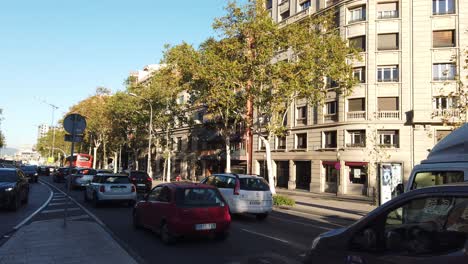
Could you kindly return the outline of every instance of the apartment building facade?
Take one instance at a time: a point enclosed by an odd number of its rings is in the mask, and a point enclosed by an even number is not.
[[[456,98],[449,96],[460,88],[456,80],[458,76],[467,76],[463,54],[468,46],[468,0],[352,0],[348,1],[302,0],[267,0],[267,6],[273,19],[282,26],[296,23],[306,16],[317,15],[326,8],[335,10],[340,33],[352,45],[361,50],[362,61],[352,61],[355,76],[359,81],[349,96],[344,97],[329,89],[324,106],[311,106],[305,101],[298,100],[290,107],[288,115],[288,133],[286,137],[276,138],[272,145],[273,171],[277,186],[292,189],[300,189],[320,193],[333,193],[339,195],[355,195],[373,197],[379,189],[381,169],[389,169],[394,177],[407,179],[413,166],[425,158],[434,144],[450,132],[451,128],[443,125],[442,118],[458,117],[459,113],[454,107]],[[254,173],[265,175],[265,153],[261,141],[254,137]]]

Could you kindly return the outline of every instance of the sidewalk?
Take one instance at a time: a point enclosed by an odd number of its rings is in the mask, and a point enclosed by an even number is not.
[[[338,197],[325,194],[319,194],[293,190],[277,189],[277,194],[288,196],[296,201],[296,205],[292,207],[280,207],[281,210],[289,210],[304,213],[324,216],[332,218],[339,218],[351,221],[355,221],[361,218],[377,207],[371,204],[371,200],[364,197]]]
[[[60,264],[106,263],[119,264],[134,264],[138,263],[97,223],[86,221],[68,221],[66,229],[63,226],[63,220],[49,220],[34,222],[25,226],[15,233],[4,245],[0,247],[0,264],[32,263],[37,264]]]

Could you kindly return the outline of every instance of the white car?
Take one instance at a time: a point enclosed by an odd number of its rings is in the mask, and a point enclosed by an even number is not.
[[[98,174],[93,177],[91,182],[87,185],[84,194],[84,200],[87,202],[91,201],[96,208],[100,204],[107,201],[108,202],[112,201],[119,202],[126,202],[128,206],[132,206],[136,203],[137,195],[135,186],[131,182],[127,175],[111,174]]]
[[[235,214],[248,213],[256,215],[257,219],[261,220],[265,219],[272,210],[273,202],[272,194],[268,184],[263,178],[253,175],[249,175],[225,173],[226,174],[214,174],[205,178],[200,182],[203,184],[208,184],[217,187],[227,202],[229,206],[231,214]]]

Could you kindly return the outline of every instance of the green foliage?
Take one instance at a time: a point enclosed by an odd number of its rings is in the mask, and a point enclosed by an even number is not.
[[[70,142],[66,142],[64,139],[66,132],[62,129],[55,129],[55,142],[54,139],[54,133],[53,129],[50,129],[45,136],[38,139],[36,146],[36,150],[40,153],[42,157],[49,157],[52,153],[51,149],[53,145],[55,147],[54,152],[54,160],[58,160],[59,156],[64,157],[64,153],[61,151],[64,151],[67,156],[70,154],[70,150],[71,146]],[[79,146],[77,146],[77,150],[79,150]]]
[[[0,131],[0,148],[3,148],[5,145],[5,138],[1,130]],[[1,124],[2,118],[2,114],[3,110],[1,108],[0,111],[0,126]]]
[[[280,195],[274,195],[273,198],[273,205],[276,206],[294,206],[295,204],[295,200],[289,197]]]

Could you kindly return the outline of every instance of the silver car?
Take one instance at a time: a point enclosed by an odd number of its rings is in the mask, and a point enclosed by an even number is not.
[[[91,182],[87,185],[84,194],[84,200],[87,202],[92,202],[95,207],[99,206],[101,203],[106,202],[114,201],[115,202],[126,202],[128,206],[132,206],[136,203],[137,195],[135,186],[131,183],[127,175],[115,174],[98,174],[93,177]]]

